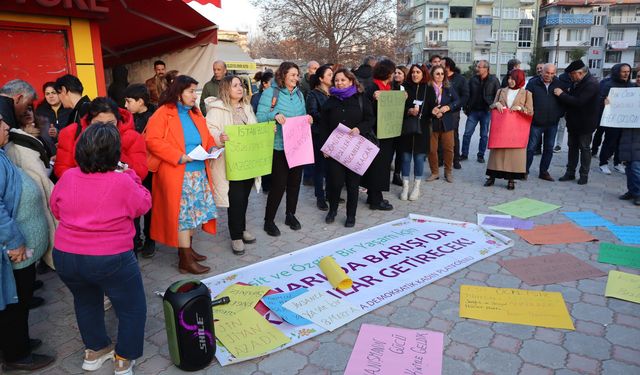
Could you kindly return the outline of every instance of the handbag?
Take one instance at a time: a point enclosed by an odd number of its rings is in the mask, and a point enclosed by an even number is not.
[[[402,126],[402,130],[401,135],[412,135],[416,134],[418,135],[422,134],[421,119],[426,99],[426,95],[428,87],[425,89],[424,96],[420,110],[418,116],[409,116],[404,118]]]

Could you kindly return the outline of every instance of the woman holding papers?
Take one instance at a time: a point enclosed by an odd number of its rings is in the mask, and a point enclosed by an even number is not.
[[[507,189],[511,190],[515,189],[515,179],[521,180],[526,178],[526,145],[520,148],[503,148],[499,149],[495,148],[491,149],[486,171],[487,179],[484,186],[492,186],[497,178],[508,179]],[[508,80],[508,87],[499,89],[494,102],[490,107],[496,110],[500,113],[504,111],[519,111],[529,116],[533,116],[533,104],[532,93],[525,90],[525,74],[523,70],[515,69],[510,72]]]
[[[179,248],[179,271],[183,273],[202,274],[207,272],[211,269],[198,263],[208,258],[193,250],[191,238],[195,229],[202,224],[206,233],[215,234],[217,212],[213,197],[212,179],[203,161],[194,160],[187,155],[199,146],[210,152],[216,143],[208,130],[205,119],[196,105],[196,89],[198,82],[189,76],[182,75],[177,77],[172,84],[161,96],[158,109],[149,120],[146,130],[145,139],[149,155],[147,159],[149,169],[154,172],[152,195],[153,201],[151,231],[151,239]]]
[[[334,86],[329,91],[331,95],[322,108],[319,127],[325,141],[340,123],[351,129],[349,133],[352,137],[370,132],[375,120],[371,103],[368,99],[364,98],[362,86],[358,82],[354,74],[347,69],[339,69],[333,77]],[[327,163],[327,189],[329,201],[329,211],[325,219],[325,223],[333,223],[336,217],[342,186],[346,184],[347,194],[347,216],[344,227],[353,227],[355,223],[360,176],[341,164],[325,155]]]
[[[246,213],[248,205],[248,199],[252,188],[255,184],[258,190],[261,182],[260,177],[239,181],[228,181],[226,177],[225,157],[223,153],[218,159],[211,160],[209,165],[215,188],[214,193],[214,198],[217,207],[228,207],[228,225],[232,242],[231,245],[234,255],[243,255],[245,251],[244,244],[255,243],[256,239],[254,235],[246,230]],[[255,124],[257,121],[243,87],[242,81],[237,76],[226,76],[220,83],[219,98],[213,102],[206,116],[207,126],[216,143],[223,146],[229,138],[224,131],[226,125],[236,125]]]
[[[301,230],[301,224],[295,216],[302,175],[303,166],[297,166],[290,169],[285,155],[282,128],[288,118],[306,115],[305,101],[303,95],[298,86],[299,78],[299,67],[293,62],[283,62],[275,73],[275,85],[264,90],[259,102],[257,116],[258,121],[262,122],[275,120],[277,124],[275,137],[271,179],[271,188],[268,195],[265,216],[264,231],[271,236],[279,236],[280,232],[274,221],[280,203],[285,192],[287,193],[285,225],[289,226],[292,230]],[[309,123],[313,123],[313,118],[308,116]]]

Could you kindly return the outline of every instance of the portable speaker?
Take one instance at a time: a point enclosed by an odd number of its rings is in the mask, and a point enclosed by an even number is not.
[[[216,346],[210,292],[206,285],[196,280],[183,280],[172,284],[166,291],[163,298],[163,304],[170,356],[174,364],[179,368],[186,371],[196,371],[204,368],[211,362],[215,354]]]

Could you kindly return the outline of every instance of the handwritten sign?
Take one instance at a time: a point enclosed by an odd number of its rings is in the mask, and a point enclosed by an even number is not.
[[[287,322],[293,325],[304,325],[311,324],[311,321],[310,321],[291,311],[285,308],[283,304],[296,297],[307,292],[309,290],[305,288],[301,288],[290,292],[276,293],[264,296],[262,300],[271,311],[272,311]]]
[[[610,270],[605,292],[605,296],[612,297],[636,303],[640,303],[640,275],[636,275],[613,270]]]
[[[590,211],[583,211],[579,212],[563,212],[563,214],[580,226],[585,227],[609,226],[613,224],[609,221],[594,213]]]
[[[364,314],[362,310],[343,299],[339,299],[329,294],[322,290],[315,290],[294,298],[283,304],[284,307],[311,321],[327,330],[332,331]]]
[[[513,274],[529,285],[540,285],[553,284],[587,278],[592,278],[606,276],[606,273],[592,266],[572,255],[563,253],[532,257],[521,259],[515,259],[499,261],[499,264],[506,268],[509,272]]]
[[[561,207],[557,205],[551,204],[537,200],[528,198],[521,198],[516,200],[499,205],[490,207],[489,208],[500,212],[518,217],[524,219],[531,217],[536,216],[552,211]]]
[[[362,176],[367,170],[379,151],[378,147],[362,136],[350,134],[351,129],[340,123],[337,128],[333,131],[321,149],[322,152],[328,155],[333,159],[354,172]]]
[[[377,113],[377,139],[395,138],[401,135],[402,126],[406,97],[404,92],[400,91],[381,91],[377,101],[378,102]]]
[[[628,244],[640,244],[640,226],[618,226],[612,225],[614,226],[608,226],[608,229],[621,241]]]
[[[343,375],[356,375],[367,374],[386,375],[405,374],[438,375],[442,374],[443,333],[423,330],[418,330],[362,324],[353,350],[345,371]]]
[[[287,118],[286,122],[282,127],[283,134],[284,150],[289,168],[314,163],[314,157],[311,130],[308,118],[305,114],[304,116],[300,116]]]
[[[225,289],[213,299],[217,299],[226,296],[230,298],[230,303],[222,305],[217,305],[213,307],[214,317],[216,319],[222,316],[233,316],[237,313],[248,308],[252,310],[264,294],[268,292],[271,288],[264,286],[257,286],[233,284]]]
[[[598,256],[598,262],[607,263],[625,266],[637,268],[640,268],[640,248],[636,247],[626,246],[609,243],[600,243],[599,255]]]
[[[460,290],[460,317],[489,321],[574,330],[575,329],[571,320],[561,293],[556,292],[533,291],[518,289],[484,287],[468,285],[461,285]]]
[[[510,219],[513,217],[510,215],[500,215],[482,214],[478,213],[477,216],[477,224],[481,226],[486,229],[493,230],[512,230],[516,228],[501,227],[499,226],[494,226],[486,224],[485,221],[488,218],[493,218]]]
[[[528,143],[530,127],[532,118],[518,111],[505,110],[501,114],[495,109],[491,111],[491,125],[489,134],[488,145],[488,149],[501,148],[525,148]]]
[[[268,352],[288,343],[290,339],[268,322],[253,309],[247,309],[230,316],[221,317],[214,324],[216,337],[224,345],[227,350],[237,358],[248,358],[260,356]]]
[[[564,223],[560,224],[556,224],[536,226],[533,230],[515,230],[516,233],[521,236],[524,240],[533,245],[547,245],[556,244],[575,243],[597,241],[597,239],[587,232],[571,223]]]
[[[640,128],[640,88],[636,87],[630,88],[611,88],[608,96],[609,104],[605,106],[602,116],[600,126],[606,127],[627,128]]]
[[[266,175],[271,173],[274,139],[274,123],[264,123],[245,125],[231,125],[225,126],[225,132],[228,136],[229,140],[225,142],[225,149],[226,175],[228,180],[233,181],[239,181]]]
[[[495,227],[511,229],[533,229],[534,225],[533,221],[526,220],[513,218],[506,218],[488,217],[484,219],[483,224],[488,225]]]

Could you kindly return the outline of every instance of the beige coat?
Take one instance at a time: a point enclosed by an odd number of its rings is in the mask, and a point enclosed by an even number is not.
[[[232,111],[225,106],[221,100],[215,100],[213,101],[207,101],[207,111],[206,120],[207,126],[217,145],[221,145],[224,143],[220,140],[220,136],[224,131],[225,125],[239,125],[234,123]],[[228,196],[229,188],[229,182],[226,177],[225,153],[224,152],[216,159],[210,160],[208,164],[213,181],[214,191],[214,199],[217,207],[229,207],[229,200]],[[254,124],[258,122],[250,104],[245,104],[244,109],[249,124]],[[254,185],[259,192],[261,185],[261,177],[256,177]]]
[[[50,197],[54,185],[49,178],[51,172],[51,168],[47,169],[40,158],[40,154],[36,151],[26,147],[17,145],[10,141],[5,147],[6,154],[13,163],[20,168],[25,171],[28,176],[32,178],[42,193],[44,210],[49,230],[49,245],[47,250],[43,257],[46,264],[52,268],[54,268],[52,256],[52,250],[54,243],[54,234],[58,223],[51,212],[50,203]],[[22,130],[18,129],[12,129],[11,132],[19,133],[23,135],[32,136]]]

